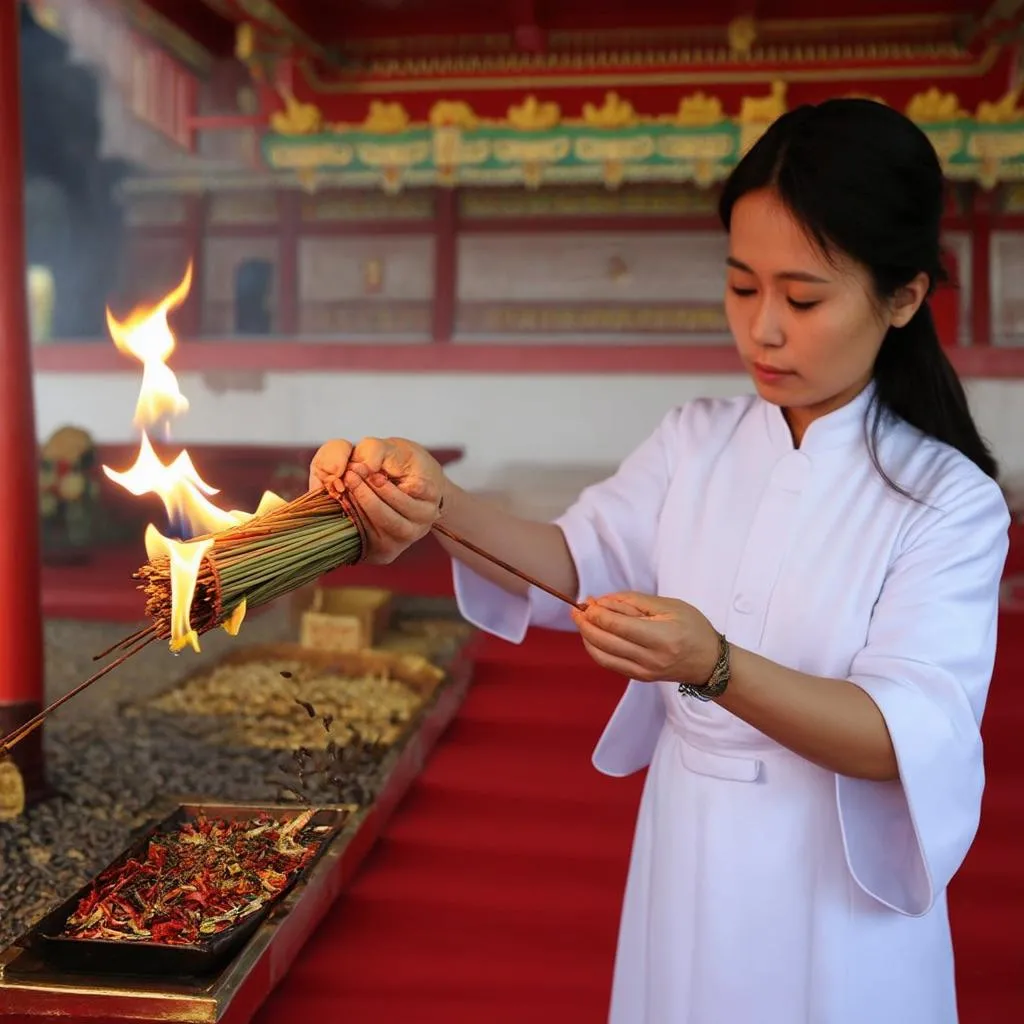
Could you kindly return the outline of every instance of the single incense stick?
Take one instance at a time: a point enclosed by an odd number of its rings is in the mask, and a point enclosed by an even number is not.
[[[23,740],[42,724],[46,717],[62,705],[139,652],[157,637],[152,634],[106,665],[92,676],[52,703],[0,741],[0,758],[8,754],[13,747]]]
[[[435,523],[432,528],[435,532],[444,536],[527,583],[544,591],[559,600],[580,610],[585,610],[585,605],[572,599],[566,595],[502,560],[496,556],[482,549],[440,523]]]
[[[122,650],[132,645],[150,634],[155,632],[157,628],[156,625],[151,623],[133,634],[120,640],[105,650],[93,656],[93,661],[98,661],[118,650]]]

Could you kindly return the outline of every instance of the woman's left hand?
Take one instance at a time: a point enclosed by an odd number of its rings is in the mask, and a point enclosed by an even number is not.
[[[598,664],[632,679],[648,682],[682,682],[700,686],[708,682],[719,656],[719,637],[709,621],[694,607],[680,600],[629,592],[609,595],[587,601],[585,610],[574,609],[572,614],[588,652]]]

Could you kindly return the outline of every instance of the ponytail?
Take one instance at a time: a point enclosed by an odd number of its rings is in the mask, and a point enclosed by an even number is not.
[[[889,328],[874,365],[875,394],[872,401],[873,411],[869,413],[868,447],[873,464],[888,484],[901,494],[911,497],[885,473],[878,460],[877,443],[884,412],[894,414],[927,435],[960,451],[988,476],[994,479],[998,477],[998,465],[988,445],[981,436],[973,419],[962,383],[941,345],[927,299],[903,328]]]

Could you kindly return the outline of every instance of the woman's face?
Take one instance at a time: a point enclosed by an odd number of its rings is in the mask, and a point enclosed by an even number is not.
[[[809,422],[849,402],[871,379],[873,365],[888,327],[907,324],[925,297],[929,281],[923,273],[888,303],[878,302],[867,268],[841,256],[827,260],[771,189],[745,194],[732,210],[725,302],[727,318],[741,357],[761,397],[784,408],[798,444]]]

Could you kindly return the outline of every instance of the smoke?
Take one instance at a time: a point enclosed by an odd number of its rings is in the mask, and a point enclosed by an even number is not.
[[[104,335],[105,301],[115,285],[122,238],[122,215],[114,194],[128,168],[125,163],[101,158],[100,86],[93,72],[70,62],[67,44],[37,24],[27,4],[20,6],[21,83],[24,159],[27,263],[47,266],[54,277],[56,296],[52,333],[57,338],[99,338]]]

